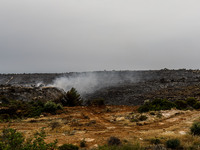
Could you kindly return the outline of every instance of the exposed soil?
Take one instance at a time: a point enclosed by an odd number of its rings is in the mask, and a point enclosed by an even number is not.
[[[58,144],[71,143],[79,145],[81,140],[85,140],[88,148],[94,147],[98,145],[103,145],[109,137],[114,136],[118,137],[122,140],[126,140],[133,143],[138,142],[149,145],[149,139],[157,137],[159,138],[178,137],[183,136],[189,132],[189,129],[193,121],[199,120],[200,116],[199,111],[194,110],[190,111],[172,110],[157,112],[146,113],[142,114],[148,117],[146,121],[132,122],[130,118],[136,117],[142,115],[136,112],[137,107],[133,106],[105,106],[103,107],[66,107],[63,109],[67,112],[56,115],[52,115],[42,116],[38,118],[30,118],[23,120],[16,120],[12,122],[8,123],[0,123],[0,129],[2,129],[6,126],[10,125],[9,126],[23,132],[26,137],[30,137],[36,131],[43,127],[44,127],[47,134],[46,141],[48,142],[52,142],[56,139],[58,139]]]

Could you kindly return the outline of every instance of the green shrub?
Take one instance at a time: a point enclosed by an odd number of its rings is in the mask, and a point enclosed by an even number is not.
[[[179,147],[180,147],[180,140],[178,139],[170,139],[166,141],[166,144],[167,148],[175,149]]]
[[[193,97],[190,97],[186,99],[187,104],[192,107],[195,107],[193,106],[197,103],[197,99]]]
[[[177,107],[175,106],[177,105],[172,102],[168,100],[164,99],[156,99],[150,102],[148,102],[138,108],[138,110],[140,113],[144,112],[153,111],[166,110],[170,110],[172,108]]]
[[[63,108],[62,104],[58,103],[57,106],[57,110],[63,110]]]
[[[4,129],[3,130],[2,135],[0,137],[0,147],[1,145],[0,149],[3,150],[20,150],[24,141],[24,138],[21,133],[18,132],[14,129],[10,128],[6,128]]]
[[[58,147],[58,150],[78,150],[79,148],[80,147],[70,144],[63,144],[63,145]]]
[[[121,142],[119,138],[115,137],[110,137],[107,142],[109,146],[117,145],[121,145]]]
[[[200,102],[198,102],[192,106],[194,107],[192,108],[196,109],[200,109]]]
[[[150,103],[146,103],[138,108],[138,112],[140,112],[141,113],[150,111]]]
[[[53,101],[49,101],[45,103],[44,107],[44,111],[47,112],[51,113],[55,113],[56,109],[57,111],[57,107],[56,103],[52,102]]]
[[[187,102],[182,100],[176,100],[175,103],[177,107],[175,108],[180,109],[182,110],[187,108],[188,106]]]
[[[37,132],[32,139],[28,139],[25,141],[23,136],[19,131],[18,133],[15,129],[9,128],[5,128],[2,133],[0,137],[0,150],[54,150],[57,148],[56,143],[57,145],[57,141],[56,141],[53,143],[51,143],[47,144],[44,140],[46,136],[43,128],[40,132]]]
[[[67,92],[66,97],[66,101],[62,101],[62,104],[65,106],[69,106],[73,107],[74,106],[78,106],[82,105],[82,100],[79,93],[77,92],[75,88],[71,88],[71,90]]]
[[[62,105],[60,104],[56,104],[55,102],[49,101],[45,103],[44,107],[44,111],[49,113],[54,114],[56,113],[56,110],[61,109],[62,109]]]
[[[200,136],[200,122],[197,122],[193,123],[193,124],[190,129],[191,133],[191,134]]]

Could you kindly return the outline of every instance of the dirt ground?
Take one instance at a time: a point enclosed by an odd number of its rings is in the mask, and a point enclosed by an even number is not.
[[[101,145],[105,144],[108,138],[112,136],[116,136],[125,142],[127,141],[133,143],[137,142],[148,145],[150,139],[155,137],[160,138],[179,137],[187,135],[191,126],[194,121],[200,120],[200,115],[199,111],[191,110],[184,111],[178,110],[171,110],[156,112],[150,112],[142,114],[137,113],[137,106],[118,106],[88,107],[65,107],[64,110],[65,112],[58,115],[42,115],[37,118],[30,118],[22,120],[16,120],[9,123],[0,123],[0,130],[9,125],[12,128],[14,128],[23,133],[27,137],[31,137],[37,131],[44,127],[47,135],[46,140],[48,142],[53,142],[56,138],[58,141],[58,145],[66,143],[71,143],[79,146],[81,140],[85,140],[88,148],[97,147],[97,145]],[[142,121],[138,121],[141,115],[146,116],[147,120]]]

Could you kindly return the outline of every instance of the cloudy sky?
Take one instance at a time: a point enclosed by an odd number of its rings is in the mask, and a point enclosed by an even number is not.
[[[103,70],[133,70],[156,69],[168,68],[175,69],[183,68],[200,69],[200,0],[17,0],[13,1],[9,0],[0,0],[0,73],[13,73],[56,72],[86,71]]]

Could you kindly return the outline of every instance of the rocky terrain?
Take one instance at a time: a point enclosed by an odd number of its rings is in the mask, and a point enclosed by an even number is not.
[[[199,101],[200,97],[200,70],[187,70],[183,69],[177,70],[172,70],[164,69],[162,70],[140,71],[102,71],[96,72],[74,73],[48,74],[0,74],[0,94],[8,96],[9,94],[12,98],[24,100],[23,99],[27,98],[27,100],[39,98],[46,99],[44,98],[51,99],[62,97],[64,91],[60,89],[43,87],[36,87],[39,85],[47,86],[54,83],[55,80],[61,78],[66,78],[69,80],[73,78],[74,81],[78,80],[81,83],[78,85],[82,85],[82,81],[90,80],[92,82],[87,76],[95,75],[95,82],[99,81],[94,87],[90,86],[93,92],[87,92],[87,90],[81,95],[84,99],[104,98],[106,103],[110,105],[138,105],[142,104],[146,100],[151,100],[155,98],[166,98],[171,100],[184,99],[188,97],[196,97]],[[88,83],[83,89],[87,89],[87,87],[93,83]],[[82,78],[76,78],[81,76],[85,76]]]

